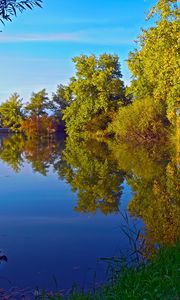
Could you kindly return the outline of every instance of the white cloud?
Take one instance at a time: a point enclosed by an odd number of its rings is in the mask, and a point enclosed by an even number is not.
[[[105,44],[106,45],[124,45],[129,44],[133,42],[133,33],[130,29],[118,28],[113,28],[90,29],[73,32],[48,33],[48,34],[44,33],[34,34],[20,34],[22,33],[16,34],[8,34],[6,36],[3,32],[0,37],[0,43],[15,43],[24,42],[22,43],[30,42],[34,42],[38,43],[43,42],[67,42],[84,43],[101,45]]]
[[[0,37],[0,43],[9,43],[28,42],[65,42],[72,41],[70,42],[77,41],[80,39],[76,33],[55,33],[57,34],[52,33],[52,34],[10,34],[6,35],[2,34]]]

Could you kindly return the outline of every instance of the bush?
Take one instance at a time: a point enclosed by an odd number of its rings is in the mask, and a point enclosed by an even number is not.
[[[114,133],[117,138],[128,140],[134,140],[138,142],[144,142],[163,139],[166,134],[165,126],[167,122],[163,116],[163,109],[160,104],[154,103],[156,102],[152,101],[149,98],[141,100],[136,100],[130,105],[125,107],[121,107],[118,111],[114,116],[113,120],[108,129],[110,133]]]

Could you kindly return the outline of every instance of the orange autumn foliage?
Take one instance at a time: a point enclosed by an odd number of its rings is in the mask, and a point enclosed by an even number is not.
[[[45,136],[49,136],[55,133],[57,129],[57,125],[53,118],[46,115],[39,116],[35,116],[35,115],[24,120],[21,127],[22,131],[30,138]]]

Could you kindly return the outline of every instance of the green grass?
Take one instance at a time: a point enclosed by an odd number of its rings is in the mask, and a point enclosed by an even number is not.
[[[94,293],[84,294],[86,293],[79,293],[75,291],[70,295],[64,298],[67,300],[122,300],[130,299],[131,300],[154,300],[158,299],[163,300],[176,300],[180,299],[180,243],[178,243],[174,246],[170,247],[161,249],[157,257],[152,260],[149,264],[141,266],[137,269],[125,269],[120,273],[116,282],[114,285],[110,284],[102,287]],[[40,299],[58,300],[62,299],[61,296],[57,296],[49,297],[50,298],[43,297]]]

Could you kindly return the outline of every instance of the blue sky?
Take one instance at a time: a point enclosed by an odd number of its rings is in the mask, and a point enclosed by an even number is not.
[[[123,76],[126,83],[130,83],[130,75],[125,60],[127,59],[129,51],[133,50],[135,46],[134,42],[140,32],[140,28],[148,25],[145,22],[145,15],[153,4],[157,2],[154,0],[50,0],[44,0],[43,9],[37,8],[32,11],[27,11],[15,18],[12,23],[6,23],[5,27],[0,25],[3,32],[0,35],[0,102],[5,101],[14,91],[18,92],[25,101],[29,100],[32,92],[46,87],[50,97],[52,92],[56,90],[57,84],[66,84],[68,80],[74,73],[74,67],[71,58],[81,54],[90,54],[94,53],[98,55],[105,52],[119,54]]]

